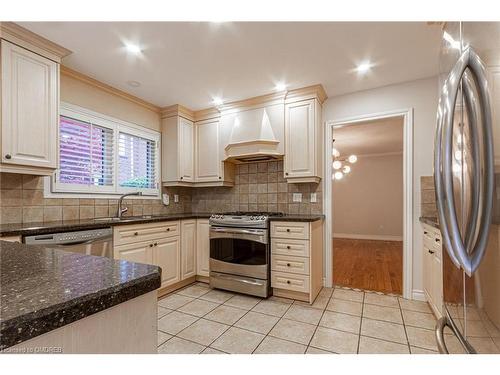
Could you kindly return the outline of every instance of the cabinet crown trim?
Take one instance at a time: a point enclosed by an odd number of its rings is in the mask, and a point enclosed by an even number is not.
[[[0,22],[0,38],[21,46],[22,47],[32,51],[58,63],[60,63],[62,58],[71,54],[73,52],[29,30],[13,22]]]

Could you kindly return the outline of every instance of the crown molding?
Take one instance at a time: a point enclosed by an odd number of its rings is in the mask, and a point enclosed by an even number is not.
[[[67,76],[97,88],[111,94],[134,103],[154,112],[160,113],[160,107],[152,104],[142,99],[125,92],[88,76],[82,73],[76,71],[61,64],[60,71],[61,75]]]
[[[254,97],[242,100],[226,103],[222,105],[217,107],[219,111],[225,113],[229,113],[237,111],[247,110],[267,106],[278,104],[283,104],[286,94],[285,90],[284,92],[273,93]]]
[[[47,58],[61,64],[61,59],[72,53],[71,51],[20,26],[12,22],[0,22],[0,38],[20,46]]]
[[[219,109],[215,107],[210,107],[212,108],[208,108],[200,110],[194,112],[194,121],[199,122],[197,121],[201,121],[208,120],[218,118],[221,116]]]
[[[161,108],[160,114],[162,119],[165,118],[173,117],[175,116],[182,117],[191,121],[195,121],[194,111],[186,107],[179,104],[175,104],[170,106]]]
[[[286,95],[286,103],[315,98],[322,104],[324,103],[328,96],[327,96],[326,92],[321,84],[313,85],[297,89],[288,91]]]

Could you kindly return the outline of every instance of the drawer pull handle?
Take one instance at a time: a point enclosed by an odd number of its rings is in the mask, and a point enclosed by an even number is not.
[[[440,240],[441,239],[436,238],[435,241],[436,242],[438,242],[439,244]]]
[[[287,263],[287,267],[290,267],[292,265],[289,263]]]
[[[424,231],[424,234],[427,235],[429,233],[426,231]]]
[[[289,245],[287,245],[287,249],[291,249],[291,246]]]
[[[434,251],[430,250],[427,251],[431,254],[434,254]]]
[[[287,280],[287,284],[290,284],[291,283],[290,280]]]
[[[285,230],[288,232],[290,232],[290,229],[288,228]]]
[[[138,232],[134,232],[134,236],[137,236],[138,234]]]

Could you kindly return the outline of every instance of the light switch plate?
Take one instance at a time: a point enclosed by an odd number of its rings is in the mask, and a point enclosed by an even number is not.
[[[317,201],[317,194],[315,193],[311,193],[310,198],[310,202],[312,203],[316,203]]]
[[[178,194],[174,194],[174,202],[177,203],[179,202],[179,195]]]
[[[293,202],[302,202],[302,193],[293,193]]]
[[[162,200],[163,204],[168,206],[169,204],[169,195],[165,193],[163,194],[162,195]]]

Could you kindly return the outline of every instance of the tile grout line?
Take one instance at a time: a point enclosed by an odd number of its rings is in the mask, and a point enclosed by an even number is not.
[[[335,287],[333,287],[332,293],[324,310],[322,312],[321,316],[311,337],[306,347],[306,353],[308,348],[309,348],[312,341],[317,331],[325,313],[327,311],[327,307],[331,300],[332,300],[334,291],[335,291]],[[318,349],[324,350],[325,349],[317,348]],[[334,353],[334,354],[336,353],[332,352],[330,353]],[[313,348],[315,348],[314,346]]]
[[[360,324],[358,338],[358,342],[356,354],[359,354],[359,352],[361,333],[362,327],[364,315],[365,298],[366,294],[364,292],[363,295],[362,307],[361,311]]]
[[[404,330],[407,343],[409,353],[411,354],[411,349],[409,340],[408,335],[406,328],[405,320],[403,315],[403,311],[401,307],[401,305],[399,299],[398,300],[398,304],[400,308],[401,320],[402,318]]]

